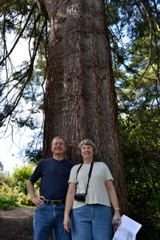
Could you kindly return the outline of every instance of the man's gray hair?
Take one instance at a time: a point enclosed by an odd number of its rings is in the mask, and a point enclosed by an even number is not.
[[[63,137],[59,136],[57,136],[53,138],[51,143],[51,147],[52,147],[54,140],[58,139],[62,139],[64,142],[65,145],[65,139],[64,141]]]
[[[79,143],[78,148],[80,148],[84,145],[91,145],[92,146],[94,151],[96,151],[96,144],[94,143],[89,139],[85,139],[83,140]]]

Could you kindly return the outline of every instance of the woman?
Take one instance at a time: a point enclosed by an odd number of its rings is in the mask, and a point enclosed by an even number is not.
[[[74,166],[71,170],[69,181],[69,185],[66,199],[64,219],[64,226],[65,230],[69,232],[71,227],[72,240],[111,240],[112,236],[112,213],[110,201],[114,209],[114,217],[118,218],[120,223],[121,219],[120,210],[118,205],[118,201],[115,189],[113,185],[113,178],[107,166],[104,162],[94,162],[93,157],[96,147],[94,143],[88,139],[84,139],[79,145],[79,146],[83,160],[83,165],[79,164]],[[70,214],[72,208],[71,221],[70,220]]]

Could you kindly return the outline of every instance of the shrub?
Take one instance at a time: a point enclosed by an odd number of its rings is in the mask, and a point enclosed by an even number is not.
[[[35,206],[32,202],[29,195],[30,194],[26,195],[22,193],[21,192],[18,196],[18,204],[20,205]]]
[[[17,191],[20,193],[22,192],[23,193],[26,195],[28,194],[27,185],[28,180],[31,175],[33,171],[33,166],[31,165],[24,166],[26,165],[23,166],[19,168],[18,169],[17,167],[13,173],[13,177],[15,181],[15,186]]]
[[[12,188],[5,184],[3,185],[1,185],[0,188],[0,196],[8,196],[10,198],[15,200],[16,202],[18,198],[18,191],[17,193],[16,189],[12,189]]]
[[[1,197],[0,195],[0,209],[5,210],[10,210],[16,207],[17,206],[17,202],[13,199],[10,197],[6,195],[2,195]]]

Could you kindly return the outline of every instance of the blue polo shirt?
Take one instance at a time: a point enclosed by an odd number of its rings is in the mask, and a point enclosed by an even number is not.
[[[61,199],[65,199],[68,187],[68,181],[70,173],[70,171],[74,164],[71,162],[65,159],[59,161],[53,158],[47,158],[49,159],[44,159],[40,161],[35,170],[30,178],[30,181],[34,183],[40,178],[41,178],[40,191],[40,195],[45,197],[46,199],[55,200]]]

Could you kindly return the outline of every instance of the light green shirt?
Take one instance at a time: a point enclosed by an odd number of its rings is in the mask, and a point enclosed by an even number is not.
[[[86,198],[86,202],[79,202],[74,200],[73,207],[71,208],[77,208],[83,206],[87,204],[100,204],[108,206],[111,206],[110,202],[105,183],[108,180],[113,180],[112,174],[107,166],[104,162],[94,162],[92,172],[89,184],[88,191]],[[71,171],[68,183],[76,183],[78,182],[77,186],[76,193],[85,193],[86,191],[86,187],[88,180],[88,175],[90,168],[91,164],[83,164],[78,174],[77,181],[76,180],[77,171],[80,165],[80,164],[74,166],[71,170]]]

